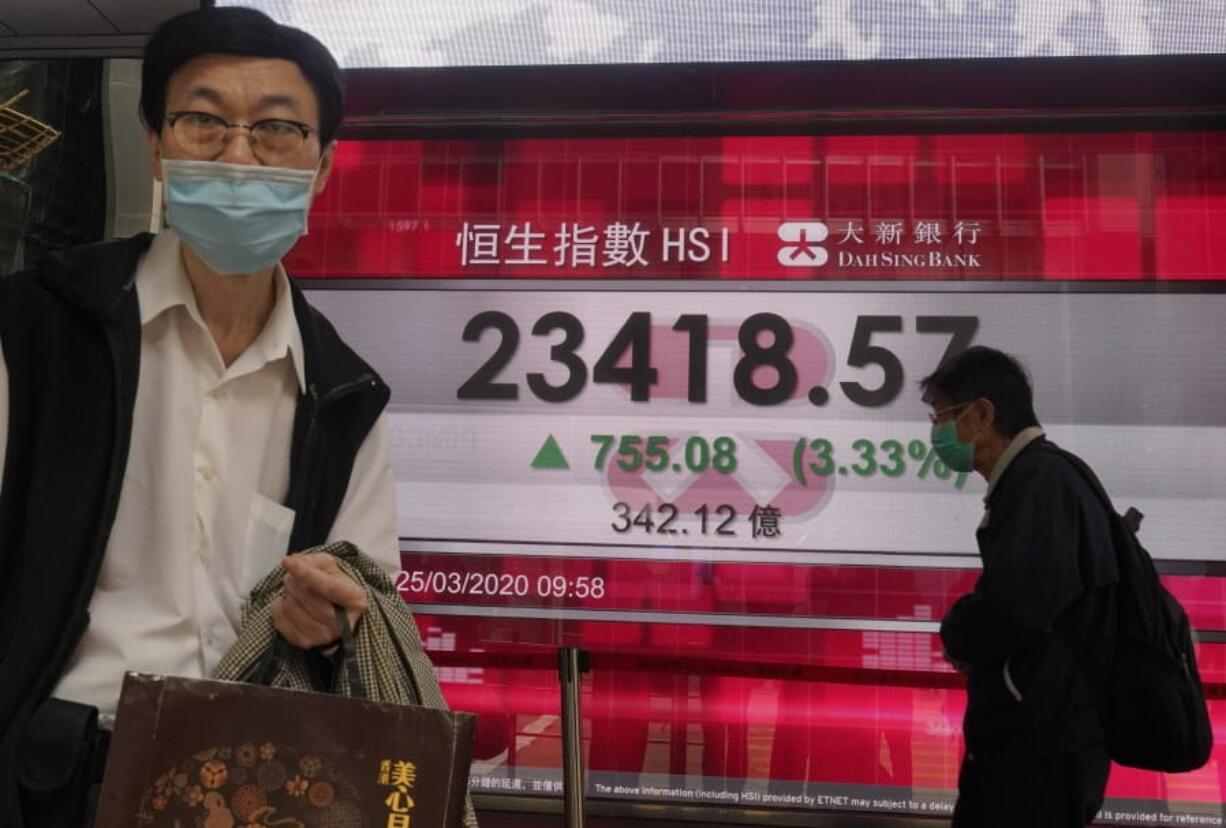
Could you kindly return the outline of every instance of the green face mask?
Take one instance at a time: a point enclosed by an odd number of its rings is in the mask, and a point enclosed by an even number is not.
[[[955,419],[932,426],[931,435],[931,441],[933,449],[939,459],[955,472],[971,472],[974,468],[974,444],[960,441],[957,436]]]

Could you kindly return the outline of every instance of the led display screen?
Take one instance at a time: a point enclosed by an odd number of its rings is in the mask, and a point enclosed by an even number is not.
[[[1141,535],[1195,625],[1216,728],[1226,727],[1226,549],[1226,359],[1226,137],[1214,132],[857,136],[766,136],[341,142],[332,179],[287,265],[345,336],[387,379],[404,565],[398,585],[416,612],[451,703],[481,714],[473,790],[557,797],[561,781],[555,646],[579,645],[593,652],[583,696],[589,795],[611,799],[794,809],[947,815],[956,789],[964,685],[940,657],[938,619],[975,581],[983,479],[950,471],[932,454],[917,384],[947,354],[980,342],[1017,354],[1029,369],[1047,434],[1094,465],[1121,511],[1133,505],[1146,515]],[[1203,771],[1171,777],[1116,768],[1102,819],[1111,824],[1157,824],[1158,813],[1219,818],[1225,764],[1216,756]]]
[[[903,4],[886,0],[512,0],[347,0],[344,4],[319,0],[223,0],[217,4],[260,8],[280,21],[308,30],[326,43],[345,68],[593,64],[985,58],[1221,53],[1226,42],[1226,16],[1215,0],[1182,0],[1178,3],[1149,0],[929,0]]]

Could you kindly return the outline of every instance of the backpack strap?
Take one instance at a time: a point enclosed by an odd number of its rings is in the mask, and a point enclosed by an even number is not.
[[[1040,445],[1041,449],[1056,453],[1067,459],[1079,472],[1112,514],[1118,515],[1111,500],[1094,472],[1081,458],[1049,441],[1045,441]],[[1137,534],[1145,515],[1131,505],[1120,518],[1124,524],[1133,534]]]
[[[1064,458],[1077,470],[1112,516],[1117,517],[1134,533],[1138,532],[1144,515],[1134,507],[1129,507],[1125,514],[1120,516],[1097,476],[1085,461],[1076,455],[1045,439],[1037,444],[1036,448],[1056,454]]]

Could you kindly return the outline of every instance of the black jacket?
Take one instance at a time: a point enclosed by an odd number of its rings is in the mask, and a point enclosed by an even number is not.
[[[971,665],[964,728],[967,752],[986,765],[1003,765],[1045,759],[1104,739],[1095,701],[1103,691],[1116,634],[1114,587],[1119,577],[1107,512],[1078,471],[1041,436],[1017,454],[988,499],[985,522],[976,534],[984,569],[972,593],[960,598],[942,620],[941,638],[950,656]]]
[[[0,505],[0,726],[0,825],[18,826],[15,779],[25,722],[54,686],[89,621],[88,608],[117,509],[128,452],[139,369],[141,329],[134,280],[136,269],[153,236],[147,235],[77,248],[49,257],[36,268],[0,279],[0,337],[9,373],[10,425]],[[300,550],[324,542],[342,503],[357,452],[387,402],[389,391],[372,369],[341,341],[331,324],[307,304],[299,289],[292,287],[292,300],[304,347],[307,393],[298,398],[291,445],[290,490],[285,505],[297,512],[289,549]]]

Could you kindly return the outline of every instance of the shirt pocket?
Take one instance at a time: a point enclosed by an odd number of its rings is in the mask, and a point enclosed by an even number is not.
[[[245,599],[255,585],[273,570],[287,553],[295,518],[295,511],[257,493],[253,493],[244,540],[240,587],[241,598]]]

